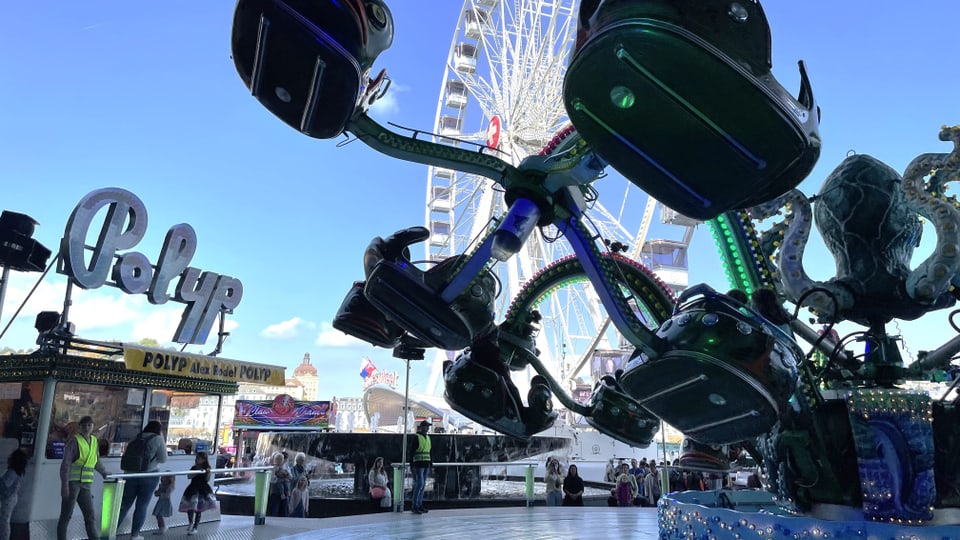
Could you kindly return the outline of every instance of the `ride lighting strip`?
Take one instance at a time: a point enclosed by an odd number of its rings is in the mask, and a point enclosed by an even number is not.
[[[767,263],[767,258],[761,250],[757,233],[752,221],[745,210],[736,210],[726,212],[707,222],[711,230],[731,288],[741,289],[749,295],[759,288],[775,288],[774,277]]]

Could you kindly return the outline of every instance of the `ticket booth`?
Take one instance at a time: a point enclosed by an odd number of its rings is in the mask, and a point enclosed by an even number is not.
[[[13,538],[55,538],[60,508],[60,471],[65,441],[77,432],[77,422],[83,415],[94,418],[94,435],[98,438],[100,459],[110,473],[120,473],[120,458],[127,444],[152,420],[161,421],[169,456],[160,470],[186,471],[194,464],[199,451],[209,451],[211,467],[215,464],[215,450],[223,443],[217,439],[222,397],[237,393],[237,379],[224,374],[256,373],[272,382],[283,381],[284,368],[116,343],[97,343],[69,338],[53,348],[31,354],[19,354],[0,357],[5,369],[0,370],[0,456],[6,456],[18,447],[30,456],[18,503],[11,520]],[[75,536],[83,536],[82,515],[75,507],[69,530]],[[103,480],[96,474],[93,490],[96,509],[100,507]],[[187,484],[186,477],[179,476],[172,499],[177,502]],[[169,526],[186,525],[186,516],[175,511]],[[204,521],[219,520],[219,512],[203,513]],[[129,531],[129,518],[120,527],[120,532]],[[3,458],[0,471],[5,470],[7,461]]]

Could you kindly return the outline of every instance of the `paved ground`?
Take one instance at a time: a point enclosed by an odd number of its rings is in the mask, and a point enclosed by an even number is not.
[[[436,510],[424,515],[385,513],[317,519],[267,518],[266,525],[253,525],[253,518],[245,516],[223,516],[221,521],[202,524],[197,536],[187,536],[185,527],[170,529],[162,538],[169,539],[264,540],[272,539],[303,540],[323,539],[362,540],[382,538],[395,540],[434,539],[457,539],[478,540],[487,538],[606,540],[611,537],[654,540],[658,538],[657,515],[655,508],[563,507],[495,508]],[[161,538],[145,531],[146,538]],[[129,538],[122,534],[121,540]]]

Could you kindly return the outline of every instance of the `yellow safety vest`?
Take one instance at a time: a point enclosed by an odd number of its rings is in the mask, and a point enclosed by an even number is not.
[[[430,458],[431,446],[431,441],[429,437],[418,433],[417,435],[418,439],[418,447],[413,457],[413,462],[428,462],[432,459]]]
[[[92,483],[94,478],[94,473],[96,465],[98,461],[98,441],[96,437],[92,435],[88,444],[81,435],[75,435],[78,447],[78,458],[71,465],[69,480],[85,483]]]

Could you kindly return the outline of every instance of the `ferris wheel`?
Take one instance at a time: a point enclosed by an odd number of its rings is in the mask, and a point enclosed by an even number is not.
[[[482,146],[515,166],[526,156],[537,153],[568,122],[562,99],[563,78],[577,30],[577,0],[465,0],[455,27],[439,92],[434,131],[437,142],[473,147]],[[431,232],[426,249],[426,260],[435,263],[454,255],[468,252],[494,219],[507,210],[501,193],[489,178],[431,166],[427,174],[425,225]],[[569,380],[578,375],[595,350],[617,355],[630,349],[610,325],[603,308],[588,282],[564,287],[562,293],[553,294],[539,306],[544,319],[538,342],[542,361],[558,378]],[[621,177],[598,180],[600,196],[588,211],[589,224],[600,238],[628,246],[632,257],[641,260],[647,233],[657,202]],[[500,286],[495,312],[502,316],[519,289],[544,266],[573,253],[556,231],[549,227],[532,236],[519,254],[492,267]],[[434,363],[427,392],[437,392],[443,360],[452,359],[456,351],[441,351]],[[681,288],[686,285],[685,250],[682,276],[664,280]],[[522,392],[524,380],[515,380]]]

